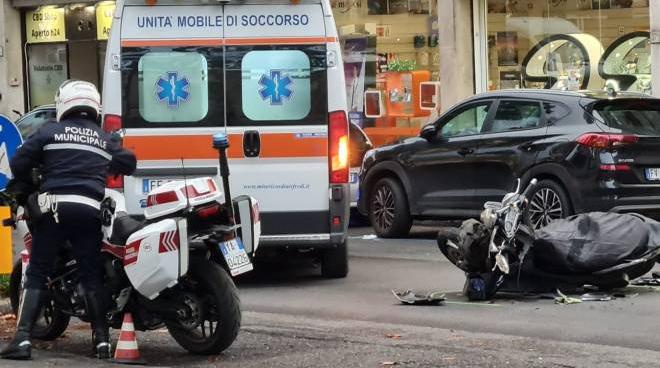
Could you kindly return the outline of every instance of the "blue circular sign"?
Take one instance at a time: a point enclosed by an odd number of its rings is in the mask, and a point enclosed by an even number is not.
[[[10,159],[14,156],[18,148],[22,145],[23,141],[20,133],[16,126],[6,117],[4,115],[0,115],[0,190],[4,190],[9,180],[12,176],[9,164]]]

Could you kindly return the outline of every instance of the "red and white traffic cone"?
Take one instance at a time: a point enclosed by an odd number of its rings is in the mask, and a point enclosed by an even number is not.
[[[124,364],[143,365],[147,363],[142,359],[141,359],[136,338],[136,335],[131,314],[127,312],[124,314],[124,318],[119,337],[119,339],[116,346],[114,358],[111,362]]]

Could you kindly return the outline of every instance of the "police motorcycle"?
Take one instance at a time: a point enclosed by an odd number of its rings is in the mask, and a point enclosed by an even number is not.
[[[195,354],[216,354],[228,348],[236,338],[241,324],[240,302],[236,286],[230,276],[236,276],[252,270],[251,257],[255,254],[261,234],[258,203],[253,197],[241,196],[231,199],[228,180],[229,172],[226,153],[229,143],[224,133],[213,136],[213,146],[218,150],[223,189],[211,177],[175,180],[149,192],[143,219],[127,215],[123,195],[119,192],[107,189],[102,208],[104,238],[102,248],[105,272],[104,283],[113,300],[107,316],[110,327],[117,329],[121,327],[124,313],[131,312],[135,329],[143,331],[166,327],[171,335],[184,349]],[[77,263],[68,253],[65,244],[56,262],[55,271],[48,283],[50,298],[32,332],[32,338],[52,340],[64,333],[72,316],[85,321],[90,320],[77,276]],[[10,297],[13,309],[17,312],[31,248],[30,221],[23,208],[27,194],[39,188],[32,185],[27,190],[24,183],[12,183],[3,197],[7,202],[14,198],[15,217],[2,225],[12,225],[25,246],[20,259],[15,265],[10,280]]]
[[[570,291],[580,289],[588,285],[604,290],[625,287],[631,280],[649,272],[660,258],[660,223],[640,215],[596,212],[580,214],[555,221],[536,231],[523,219],[528,202],[527,197],[537,183],[533,178],[522,193],[519,178],[515,191],[505,195],[501,202],[486,202],[479,221],[473,219],[465,220],[459,228],[446,228],[439,231],[437,241],[439,249],[449,261],[466,273],[466,279],[463,291],[469,300],[484,300],[492,298],[497,291],[545,293],[559,290]]]

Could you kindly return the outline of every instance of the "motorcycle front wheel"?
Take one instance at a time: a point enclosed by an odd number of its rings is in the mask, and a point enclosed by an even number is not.
[[[30,337],[41,340],[54,340],[63,334],[67,328],[70,321],[70,317],[61,311],[58,307],[54,305],[53,301],[49,298],[45,304],[42,311],[36,321]],[[17,316],[22,292],[22,263],[19,259],[14,265],[10,278],[9,294],[12,310]]]
[[[241,321],[240,301],[237,289],[233,281],[226,271],[216,263],[204,257],[191,257],[188,273],[175,290],[177,300],[181,301],[188,307],[190,314],[176,322],[165,322],[168,330],[177,343],[190,353],[203,355],[217,354],[225,350],[233,343],[239,332]]]

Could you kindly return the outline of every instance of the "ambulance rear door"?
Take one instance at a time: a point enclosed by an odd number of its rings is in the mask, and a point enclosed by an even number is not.
[[[230,3],[224,6],[225,22],[225,106],[227,131],[230,137],[230,151],[231,189],[234,194],[249,194],[259,200],[263,227],[262,244],[330,243],[332,213],[329,159],[329,124],[333,117],[328,105],[328,41],[336,43],[336,37],[327,37],[323,4],[302,1],[302,3],[260,4]],[[338,114],[345,116],[344,108]],[[338,94],[344,94],[343,90],[336,90]],[[337,114],[334,120],[342,119]]]
[[[218,176],[218,153],[212,147],[212,134],[225,131],[224,84],[223,6],[219,4],[207,5],[200,2],[186,2],[160,1],[154,6],[147,6],[144,2],[132,1],[123,8],[121,14],[121,51],[119,61],[121,73],[121,103],[121,128],[125,129],[124,145],[135,152],[138,159],[138,168],[134,175],[124,178],[123,184],[127,210],[132,214],[141,214],[146,204],[146,195],[152,189],[174,179],[189,179],[202,176]],[[105,99],[117,98],[106,93]]]

